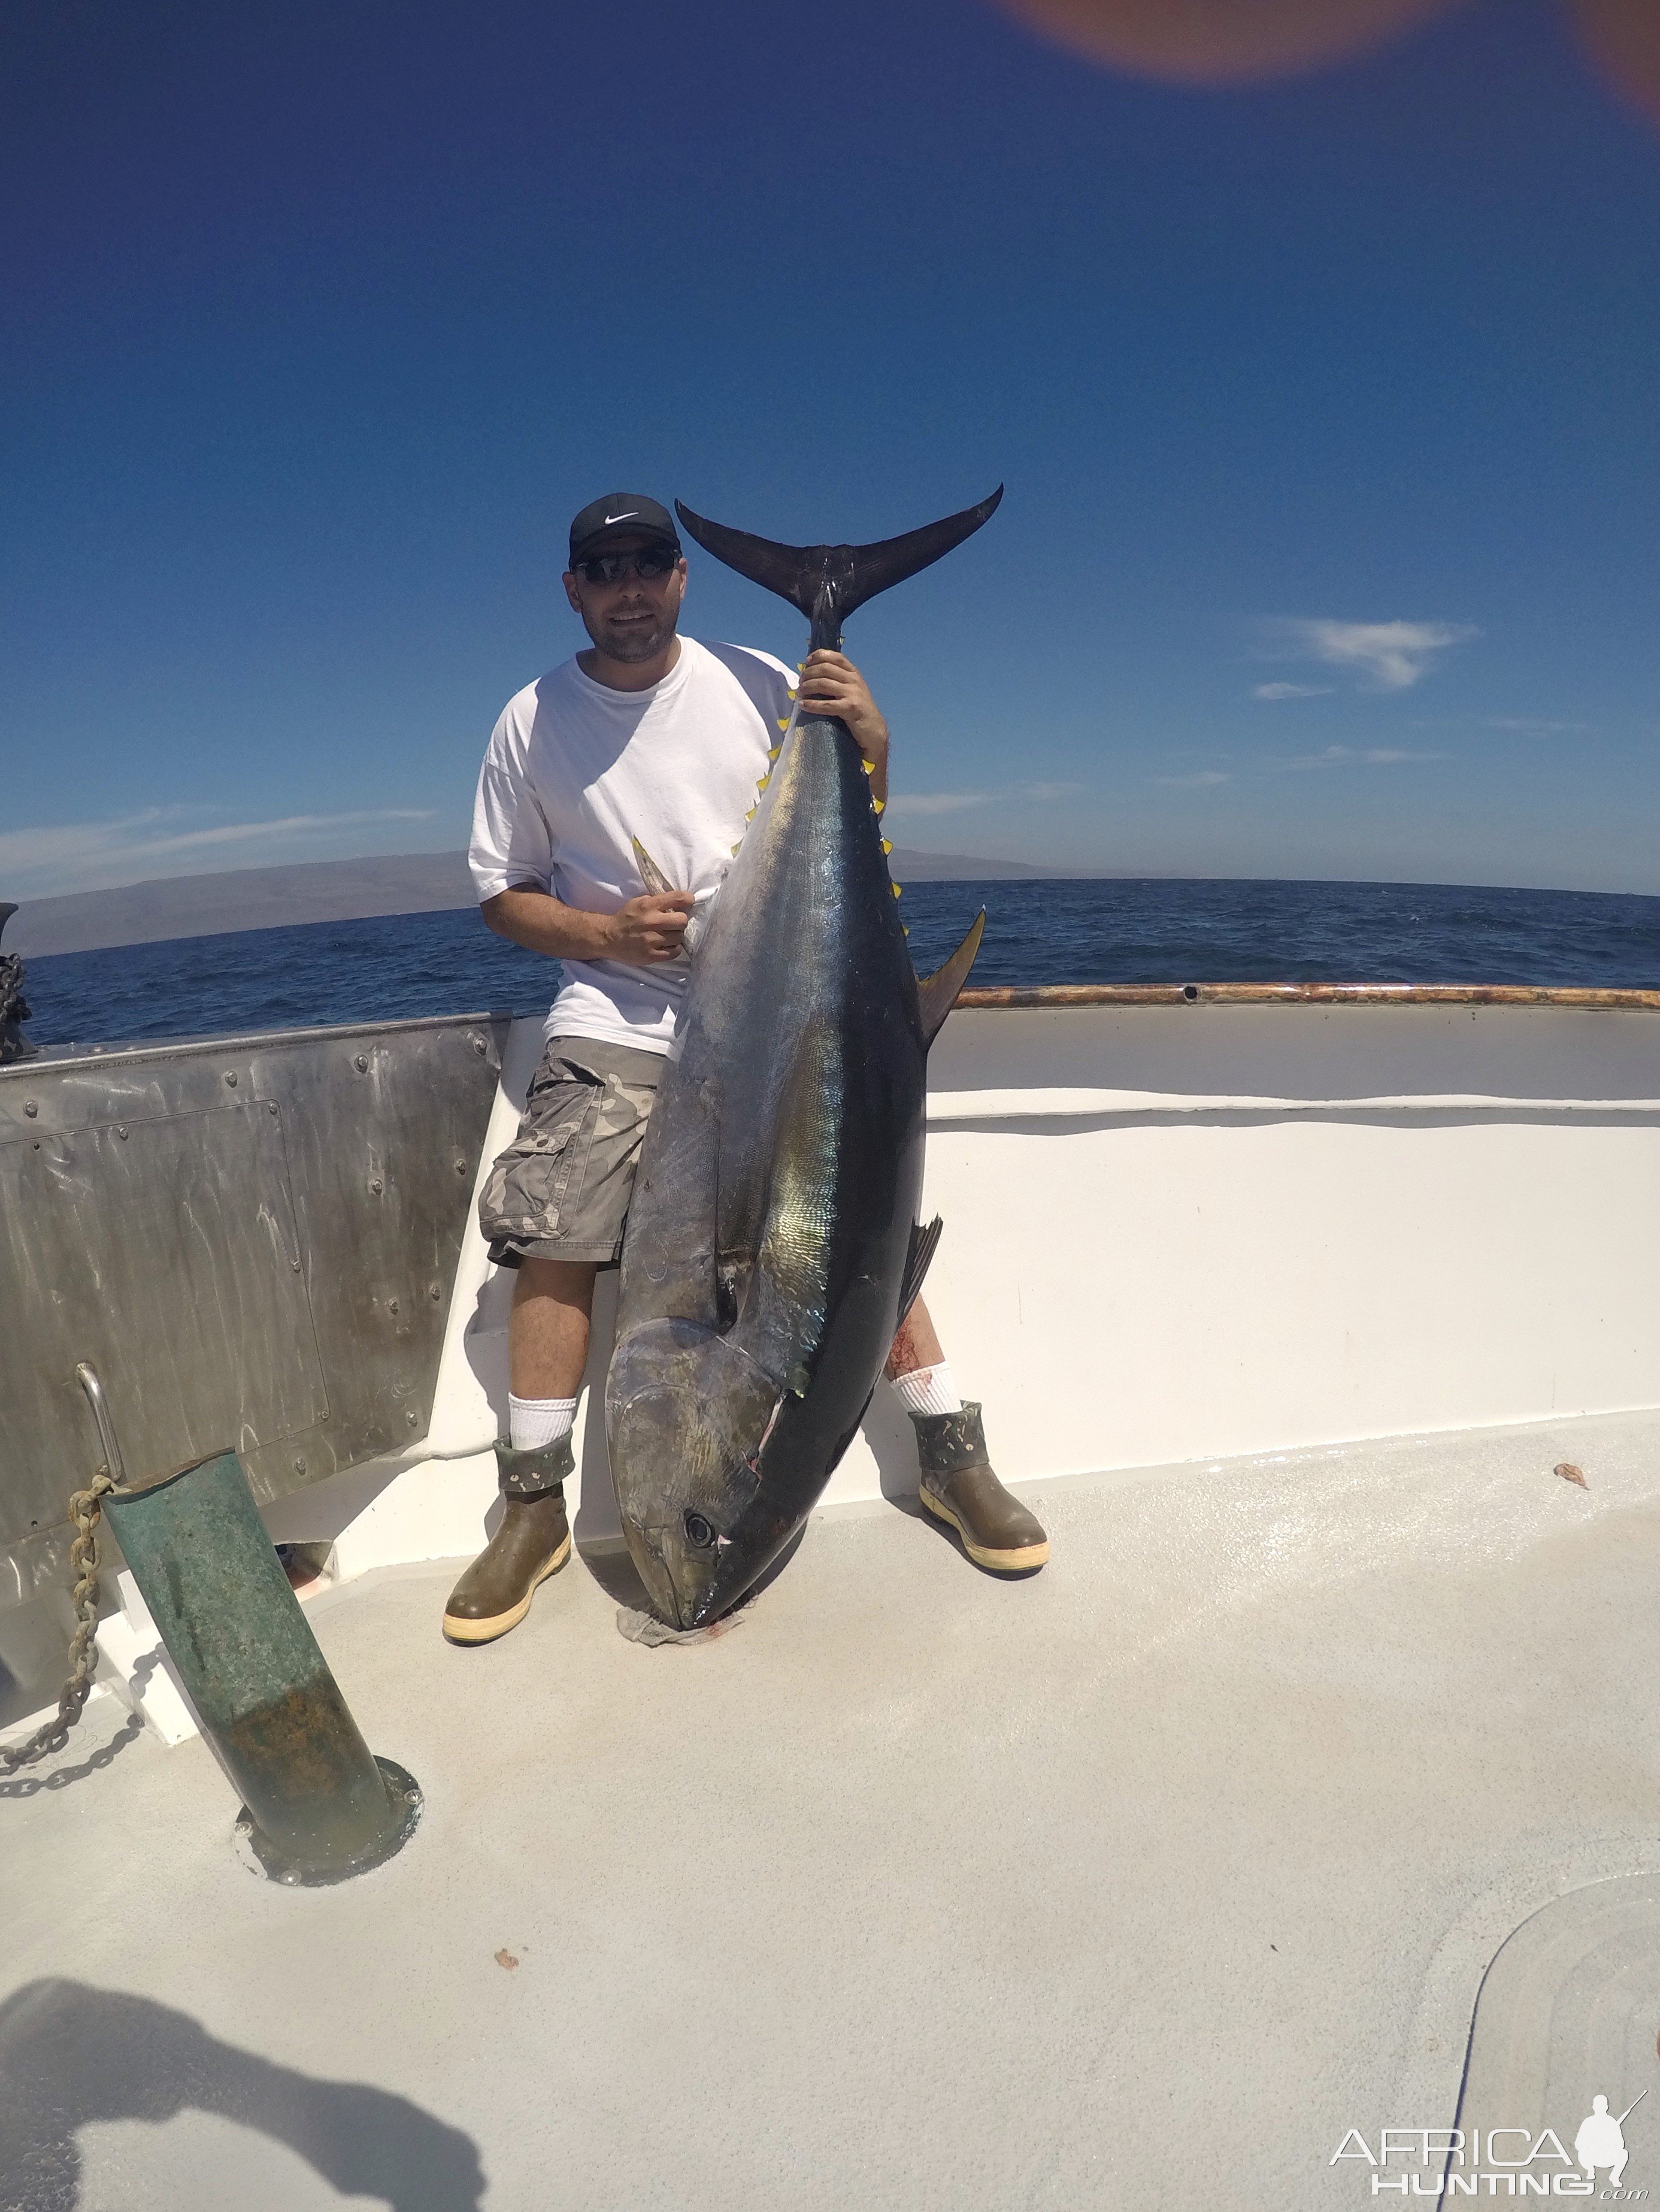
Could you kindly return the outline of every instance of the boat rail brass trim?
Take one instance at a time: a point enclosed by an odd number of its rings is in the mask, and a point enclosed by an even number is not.
[[[1565,1010],[1660,1012],[1660,991],[1573,987],[1536,987],[1515,985],[1448,985],[1227,982],[992,987],[965,989],[955,1003],[963,1011],[1062,1007],[1268,1004],[1300,1006],[1541,1006]]]

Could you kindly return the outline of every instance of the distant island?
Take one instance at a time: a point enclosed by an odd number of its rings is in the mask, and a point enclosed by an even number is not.
[[[4,950],[27,957],[232,932],[465,908],[476,902],[463,853],[453,852],[377,856],[195,875],[22,902],[5,933]],[[894,848],[891,865],[899,880],[1042,878],[1045,870],[1019,863]]]

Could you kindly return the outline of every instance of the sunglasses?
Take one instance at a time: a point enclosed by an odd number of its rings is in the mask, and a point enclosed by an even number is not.
[[[665,547],[656,547],[628,553],[603,554],[576,563],[579,572],[589,583],[611,585],[633,574],[644,581],[657,581],[668,575],[676,564],[679,554]]]

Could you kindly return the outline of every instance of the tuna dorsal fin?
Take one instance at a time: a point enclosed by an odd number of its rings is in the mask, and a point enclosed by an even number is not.
[[[918,981],[918,994],[925,1045],[931,1045],[964,987],[978,952],[985,925],[985,911],[982,909],[955,951],[935,973]]]
[[[659,894],[671,892],[676,889],[636,836],[632,841],[637,863],[648,893]]]
[[[858,546],[795,546],[771,541],[703,518],[676,500],[676,511],[694,540],[724,562],[797,606],[814,623],[814,645],[836,644],[843,619],[864,601],[933,563],[978,529],[999,505],[1002,486],[986,499],[955,514],[891,539]]]
[[[902,1281],[896,1328],[903,1322],[917,1297],[942,1232],[942,1218],[937,1216],[925,1226],[913,1224]]]

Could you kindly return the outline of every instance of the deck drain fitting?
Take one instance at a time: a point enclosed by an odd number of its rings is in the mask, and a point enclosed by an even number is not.
[[[1183,987],[1183,998],[1188,1003],[1197,1003],[1200,994],[1198,987],[1190,984]]]

